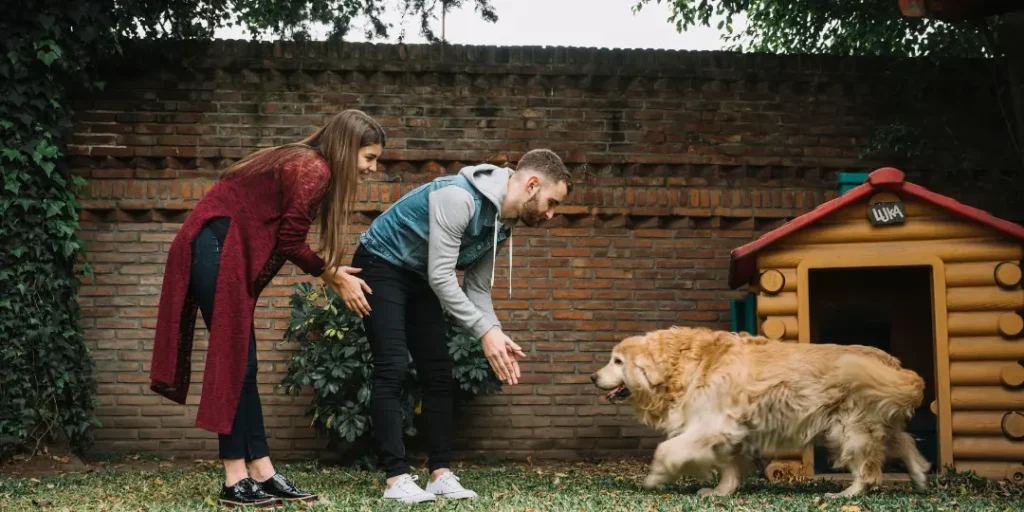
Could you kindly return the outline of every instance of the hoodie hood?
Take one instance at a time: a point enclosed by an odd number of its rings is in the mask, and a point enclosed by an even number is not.
[[[494,204],[497,210],[492,249],[492,261],[491,288],[493,288],[495,272],[497,265],[496,257],[498,230],[504,226],[504,222],[501,216],[502,207],[508,191],[508,182],[513,170],[488,164],[481,164],[474,166],[468,166],[460,170],[459,174],[466,178],[480,193]],[[511,231],[508,238],[509,252],[509,293],[508,298],[512,298],[512,255],[513,241]]]
[[[489,164],[482,164],[475,166],[468,166],[460,170],[459,174],[466,178],[479,192],[490,200],[497,208],[500,213],[504,201],[507,195],[508,189],[508,180],[512,173],[511,169],[496,166]]]

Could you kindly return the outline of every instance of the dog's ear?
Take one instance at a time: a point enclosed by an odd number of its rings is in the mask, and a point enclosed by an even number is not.
[[[639,354],[634,360],[634,365],[643,379],[647,381],[648,386],[652,388],[661,384],[664,382],[664,375],[656,362],[648,354]]]

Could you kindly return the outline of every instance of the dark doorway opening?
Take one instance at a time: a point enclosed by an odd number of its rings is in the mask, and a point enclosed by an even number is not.
[[[922,455],[932,463],[932,471],[937,471],[938,449],[938,420],[928,407],[935,398],[935,368],[932,269],[929,265],[906,267],[876,267],[813,269],[808,272],[810,328],[810,342],[815,343],[856,344],[876,347],[897,357],[905,367],[918,373],[925,381],[924,400],[907,425],[907,430],[916,440]],[[832,469],[826,448],[816,447],[814,453],[814,474],[847,473],[846,468]],[[887,473],[906,473],[902,461],[889,460],[883,470]]]

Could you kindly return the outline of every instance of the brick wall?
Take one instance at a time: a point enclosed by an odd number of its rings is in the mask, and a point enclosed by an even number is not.
[[[338,110],[359,107],[377,118],[390,134],[383,169],[359,190],[358,231],[400,195],[428,179],[477,162],[513,162],[530,147],[552,147],[573,167],[578,184],[572,201],[544,228],[516,230],[512,296],[506,297],[508,266],[498,263],[495,302],[508,331],[529,353],[522,384],[478,401],[462,416],[459,447],[464,456],[485,451],[489,456],[572,458],[638,453],[654,442],[624,408],[606,404],[589,384],[588,375],[603,363],[611,346],[626,335],[675,324],[729,325],[728,300],[743,294],[726,288],[728,251],[833,196],[838,170],[869,170],[881,164],[857,159],[873,130],[900,116],[933,116],[955,126],[993,158],[981,168],[998,171],[1006,166],[1001,120],[985,89],[970,82],[977,65],[963,62],[924,99],[906,102],[899,92],[924,65],[913,61],[593,49],[387,46],[359,44],[298,46],[217,42],[210,48],[186,47],[187,59],[154,68],[144,58],[116,64],[104,92],[78,98],[71,164],[90,183],[82,201],[82,233],[97,277],[82,288],[83,323],[99,372],[102,428],[98,430],[99,450],[159,452],[166,455],[216,457],[216,436],[193,427],[207,339],[199,322],[190,407],[178,406],[148,391],[149,358],[166,250],[182,221],[215,179],[217,170],[257,147],[297,140]],[[308,395],[295,399],[275,390],[295,346],[283,342],[291,286],[306,279],[289,263],[261,297],[256,318],[261,390],[271,445],[277,457],[311,457],[326,444],[308,428]],[[927,179],[927,162],[951,157],[933,152],[909,170]]]

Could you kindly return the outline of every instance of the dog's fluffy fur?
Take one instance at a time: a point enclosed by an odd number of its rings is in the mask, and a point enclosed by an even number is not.
[[[713,468],[719,471],[719,486],[701,490],[700,495],[729,495],[736,489],[759,456],[818,444],[829,447],[836,467],[847,467],[855,479],[840,495],[859,495],[881,481],[882,468],[887,456],[903,460],[917,489],[926,488],[926,473],[930,468],[904,426],[923,399],[924,380],[913,371],[902,368],[899,360],[878,349],[857,345],[809,344],[778,342],[763,337],[699,328],[674,327],[623,340],[614,347],[609,363],[591,377],[598,387],[606,390],[629,389],[634,410],[641,421],[669,437],[657,447],[645,486],[652,487],[667,483],[684,474],[707,476]]]

